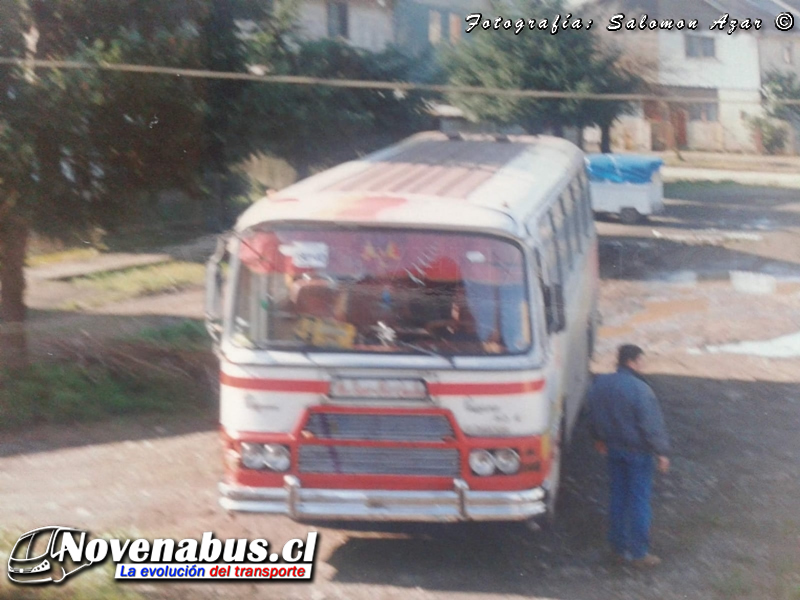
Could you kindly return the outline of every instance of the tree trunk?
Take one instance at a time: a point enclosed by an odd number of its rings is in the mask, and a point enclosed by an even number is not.
[[[15,367],[27,364],[28,359],[26,334],[24,324],[26,309],[24,298],[25,285],[24,268],[28,236],[28,225],[24,220],[10,215],[0,223],[0,358],[2,366]]]
[[[611,123],[605,124],[600,124],[601,132],[601,140],[600,149],[602,153],[611,153],[611,133],[610,135]]]

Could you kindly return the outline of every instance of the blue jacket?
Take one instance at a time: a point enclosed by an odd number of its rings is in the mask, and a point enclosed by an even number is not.
[[[661,455],[666,455],[670,449],[669,441],[659,403],[651,387],[632,370],[626,367],[621,367],[614,373],[596,376],[589,393],[588,401],[590,426],[593,437],[597,440],[605,442],[607,446]]]

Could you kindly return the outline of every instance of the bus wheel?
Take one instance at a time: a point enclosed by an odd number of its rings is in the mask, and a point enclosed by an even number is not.
[[[642,216],[637,209],[631,207],[627,207],[621,209],[619,217],[621,222],[625,224],[632,225],[636,224],[642,221]]]

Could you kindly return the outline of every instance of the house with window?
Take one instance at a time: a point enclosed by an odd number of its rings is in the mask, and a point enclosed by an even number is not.
[[[759,41],[759,55],[762,78],[767,76],[772,72],[793,73],[800,77],[800,28],[800,24],[790,31],[778,31],[775,26],[774,21],[770,20],[760,32]],[[752,4],[757,5],[761,10],[774,16],[784,12],[790,12],[800,19],[800,0],[748,0]]]
[[[399,46],[414,54],[421,54],[444,43],[455,44],[470,39],[466,32],[466,16],[473,13],[494,14],[489,0],[476,0],[466,3],[462,0],[396,0],[395,16],[397,42]]]
[[[773,74],[792,75],[800,79],[800,25],[789,31],[777,31],[772,20],[759,37],[759,59],[762,83],[767,83]],[[800,0],[749,0],[756,3],[766,11],[770,11],[775,15],[785,12],[791,12],[796,18],[800,18]],[[786,129],[788,139],[785,146],[787,150],[796,154],[800,152],[800,118],[795,118],[788,123]]]
[[[646,124],[650,131],[650,149],[681,148],[713,151],[756,152],[761,150],[758,135],[754,134],[752,119],[762,114],[761,96],[762,70],[760,60],[760,42],[767,30],[774,27],[775,15],[752,0],[727,0],[723,3],[712,0],[599,0],[590,7],[605,24],[612,15],[624,13],[626,22],[633,17],[637,23],[646,14],[646,22],[657,21],[657,28],[646,30],[603,32],[603,39],[642,63],[653,88],[665,101],[643,102],[633,120]],[[709,28],[726,13],[737,19],[762,19],[762,30],[740,29],[729,35],[727,22],[724,30]],[[697,28],[662,27],[663,22],[678,21],[679,17],[697,19]]]
[[[394,0],[305,0],[301,5],[299,18],[300,34],[309,39],[317,39],[328,38],[345,40],[355,47],[371,51],[378,52],[395,43],[394,18]]]
[[[310,39],[337,38],[347,41],[356,47],[378,52],[390,45],[395,45],[412,54],[419,55],[443,43],[457,43],[465,37],[466,18],[467,13],[483,11],[490,15],[490,0],[477,0],[466,7],[462,0],[303,0],[300,11],[301,34]]]

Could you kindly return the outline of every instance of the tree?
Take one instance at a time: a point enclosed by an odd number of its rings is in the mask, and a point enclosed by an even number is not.
[[[640,76],[640,70],[635,67],[627,67],[622,65],[622,55],[620,51],[608,48],[604,48],[594,54],[587,77],[587,86],[593,93],[604,93],[627,94],[645,91],[648,86],[644,79]],[[599,101],[589,102],[582,103],[578,125],[580,129],[591,124],[599,125],[601,132],[601,152],[606,153],[611,152],[611,144],[610,131],[614,122],[620,115],[628,113],[632,110],[632,104],[625,102]]]
[[[312,168],[342,161],[392,142],[427,127],[430,121],[421,95],[417,93],[396,93],[386,90],[348,89],[323,86],[253,85],[248,88],[243,101],[248,107],[246,121],[241,127],[258,129],[257,138],[264,141],[265,149],[289,161],[301,177],[308,175]],[[335,40],[306,41],[300,40],[275,46],[272,34],[253,41],[250,46],[251,63],[269,65],[270,73],[340,79],[398,81],[408,81],[416,62],[398,50],[390,48],[380,53],[367,52]]]
[[[229,187],[236,186],[238,177],[232,175],[228,167],[248,155],[252,149],[249,143],[253,136],[241,135],[234,130],[235,122],[242,117],[242,97],[246,84],[242,81],[222,79],[209,79],[202,82],[204,89],[200,94],[206,101],[205,126],[202,131],[204,138],[201,170],[205,183],[210,189],[218,208],[216,218],[219,227],[230,224],[231,218],[227,202]],[[244,72],[246,67],[244,49],[239,39],[235,18],[237,10],[242,8],[233,0],[217,0],[211,2],[201,21],[200,38],[203,42],[203,62],[206,69],[225,72]]]
[[[619,53],[602,45],[592,30],[561,29],[554,35],[547,31],[525,29],[517,36],[513,30],[485,31],[475,29],[469,42],[459,44],[445,52],[443,62],[451,85],[572,92],[581,93],[634,92],[645,83],[635,72],[622,66]],[[615,119],[630,108],[628,103],[577,99],[541,99],[498,97],[473,94],[452,94],[449,100],[478,119],[504,125],[520,125],[532,134],[551,129],[557,133],[567,126],[582,128],[593,123],[604,130],[605,151],[608,151],[608,130]],[[521,10],[509,11],[524,14],[554,15],[567,13],[560,0],[545,0],[541,2],[522,2],[515,5]]]
[[[332,157],[332,150],[344,147],[351,156],[419,128],[424,119],[423,104],[417,94],[399,95],[380,91],[286,86],[98,70],[0,68],[0,315],[6,332],[14,331],[13,344],[0,344],[15,357],[24,357],[23,323],[25,316],[23,267],[29,230],[63,236],[99,225],[110,231],[137,215],[148,214],[159,190],[178,189],[201,201],[211,198],[219,207],[216,215],[226,221],[224,201],[227,187],[236,184],[229,167],[254,151],[271,150],[292,160],[302,173]],[[103,63],[127,63],[227,71],[244,71],[246,65],[262,64],[268,72],[333,77],[406,80],[414,62],[393,50],[375,56],[336,42],[300,42],[292,39],[297,8],[290,0],[174,0],[6,0],[0,4],[0,47],[3,55]],[[247,54],[235,18],[244,9],[260,21],[262,31],[247,42]]]
[[[790,132],[785,122],[794,130],[796,137],[800,132],[800,104],[784,104],[780,101],[800,101],[800,79],[796,73],[773,71],[765,75],[762,90],[765,100],[765,105],[767,117],[756,117],[751,120],[751,124],[755,130],[759,132],[764,149],[770,154],[776,154],[783,151]]]
[[[218,113],[227,110],[227,88],[178,77],[89,70],[40,70],[0,68],[0,315],[7,338],[0,346],[10,350],[4,360],[25,358],[22,323],[25,318],[23,266],[28,232],[33,228],[53,235],[66,235],[98,224],[113,227],[153,200],[152,191],[178,187],[202,198],[202,182],[198,176],[209,165],[218,172],[225,168],[225,157],[217,146],[224,143],[229,121]],[[225,28],[233,26],[223,2],[211,0],[182,0],[166,4],[155,0],[8,0],[1,4],[0,47],[4,56],[89,61],[124,62],[213,69],[236,55],[227,47],[238,42]],[[199,36],[202,27],[214,31],[215,40]]]
[[[796,73],[784,73],[777,71],[772,71],[766,75],[763,86],[763,90],[767,100],[766,105],[768,115],[774,118],[796,123],[800,122],[800,105],[796,104],[787,105],[776,102],[782,100],[791,100],[800,101],[800,80]]]

